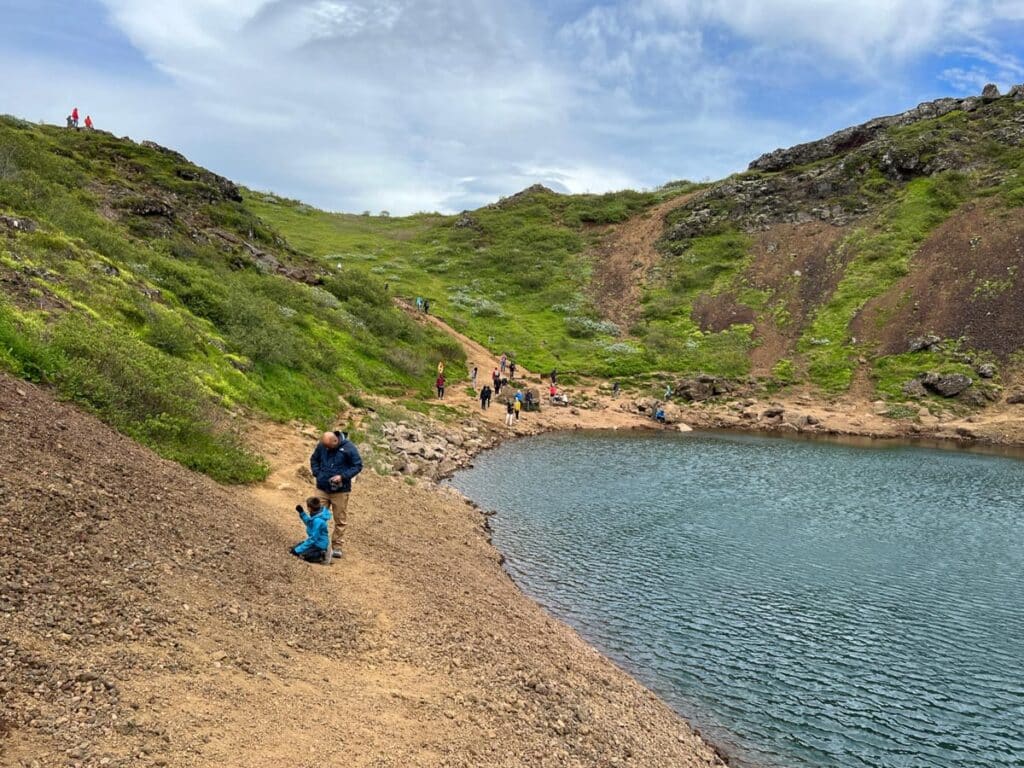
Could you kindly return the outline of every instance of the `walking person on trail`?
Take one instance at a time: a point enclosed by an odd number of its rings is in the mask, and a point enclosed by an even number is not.
[[[620,393],[620,385],[618,381],[613,382],[612,389],[612,393],[613,399],[617,399]]]
[[[316,495],[324,506],[330,509],[334,522],[330,544],[332,556],[338,558],[343,556],[342,550],[347,522],[347,508],[352,485],[352,479],[362,471],[363,465],[358,449],[347,437],[345,433],[340,431],[324,432],[310,458],[310,469],[316,481]]]
[[[444,399],[446,380],[443,374],[444,373],[440,373],[437,378],[435,383],[437,392],[437,397],[440,399]]]
[[[500,394],[501,384],[501,378],[499,372],[497,368],[495,368],[492,373],[492,380],[494,393],[496,396]]]
[[[507,426],[512,427],[515,417],[515,408],[514,403],[516,402],[513,397],[506,400],[506,417],[505,422]]]
[[[490,386],[485,384],[480,393],[481,409],[485,411],[489,407],[492,395],[492,391]]]
[[[416,309],[421,312],[423,308],[423,301],[422,297],[417,296],[415,302]]]
[[[301,520],[305,526],[307,538],[290,549],[290,553],[308,562],[329,564],[331,560],[331,553],[328,548],[330,544],[329,533],[329,522],[332,518],[331,512],[327,507],[322,505],[320,498],[313,496],[306,500],[308,512],[299,504],[295,508]]]
[[[429,314],[430,308],[430,303],[428,299],[424,299],[423,304],[423,310],[424,314]]]
[[[505,353],[502,353],[500,360],[500,371],[503,375],[506,369],[508,361]]]
[[[477,387],[478,367],[474,365],[471,371],[471,384],[474,389],[478,388]]]
[[[516,368],[517,366],[515,362],[511,361],[509,365],[509,377],[510,381],[515,379]]]
[[[550,374],[550,381],[552,385],[557,385],[557,369],[553,368]]]
[[[90,115],[87,115],[84,122],[85,128],[90,131],[93,130],[93,122]]]

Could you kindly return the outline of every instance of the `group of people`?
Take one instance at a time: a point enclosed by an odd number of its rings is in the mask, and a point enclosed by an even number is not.
[[[357,448],[342,431],[330,431],[323,434],[310,458],[310,469],[315,481],[315,493],[306,499],[306,506],[299,505],[295,508],[306,531],[306,538],[290,549],[291,553],[307,562],[329,565],[333,559],[342,557],[347,521],[347,511],[353,478],[362,471],[362,460]]]
[[[417,310],[422,312],[425,314],[429,314],[430,307],[430,303],[429,299],[417,296],[415,302]]]
[[[71,113],[67,116],[66,120],[68,128],[80,129],[79,119],[79,111],[77,106],[72,109]],[[90,115],[86,115],[84,122],[84,127],[88,130],[93,130],[94,126],[92,119]]]

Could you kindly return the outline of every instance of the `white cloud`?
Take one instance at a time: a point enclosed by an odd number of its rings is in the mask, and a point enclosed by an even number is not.
[[[925,57],[950,57],[934,76],[973,91],[982,78],[1004,83],[1024,73],[1018,60],[1006,50],[1004,25],[1024,20],[1024,0],[866,0],[858,4],[833,0],[617,0],[587,7],[555,29],[551,10],[528,0],[500,4],[487,0],[179,0],[164,4],[138,0],[102,0],[114,25],[159,73],[91,69],[88,59],[71,66],[58,56],[0,54],[0,68],[18,73],[0,93],[0,108],[61,120],[71,93],[105,127],[174,146],[206,165],[246,183],[337,209],[450,210],[479,205],[538,181],[572,191],[601,191],[626,186],[653,186],[669,178],[715,176],[735,170],[773,146],[809,138],[910,100],[901,73]],[[846,87],[818,105],[798,91],[806,83],[818,87],[841,80]],[[764,88],[793,103],[784,110],[758,100]]]

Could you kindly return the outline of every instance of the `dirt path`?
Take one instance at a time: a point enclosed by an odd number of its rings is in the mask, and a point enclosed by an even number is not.
[[[655,206],[620,226],[615,227],[596,250],[592,291],[595,302],[601,312],[625,330],[637,319],[642,307],[642,288],[649,272],[661,259],[656,244],[663,234],[665,215],[688,202],[698,193],[691,193],[671,199]]]

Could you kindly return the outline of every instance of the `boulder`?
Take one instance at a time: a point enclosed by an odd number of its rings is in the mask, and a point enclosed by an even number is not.
[[[678,405],[671,403],[666,403],[662,406],[664,413],[664,424],[674,425],[682,422],[682,412]]]
[[[916,337],[909,342],[908,351],[913,352],[932,351],[941,344],[942,339],[934,334],[930,334],[924,336]]]
[[[3,215],[0,215],[0,228],[8,230],[10,232],[23,232],[30,233],[36,231],[37,227],[35,222],[26,218],[21,218]]]
[[[924,388],[930,392],[949,398],[955,397],[971,387],[974,382],[966,374],[942,374],[934,372],[930,372],[921,376],[921,382]]]
[[[1016,84],[1011,87],[1007,95],[1012,98],[1016,100],[1024,100],[1024,84]]]
[[[707,374],[701,374],[682,380],[676,383],[673,388],[674,395],[680,399],[689,402],[701,402],[719,396],[728,394],[734,391],[735,385],[731,382],[723,378]]]
[[[976,371],[981,378],[987,379],[991,379],[995,377],[997,373],[997,369],[995,365],[991,363],[983,363],[977,367]]]
[[[984,86],[981,96],[984,101],[988,102],[996,100],[1001,96],[999,88],[996,84],[989,83]]]
[[[922,398],[927,396],[928,392],[920,379],[914,379],[904,383],[901,388],[904,395],[915,398]]]
[[[761,415],[765,419],[777,419],[782,418],[785,412],[783,407],[779,406],[771,406],[764,410]]]
[[[1009,404],[1024,404],[1024,390],[1017,390],[1007,395],[1005,402]]]

